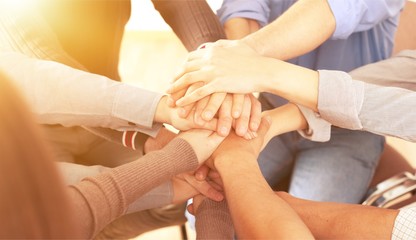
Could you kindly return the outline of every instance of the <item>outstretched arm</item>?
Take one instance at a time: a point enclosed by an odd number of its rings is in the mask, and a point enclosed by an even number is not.
[[[294,197],[286,193],[278,192],[277,195],[286,202],[294,209],[314,235],[318,239],[391,239],[393,227],[398,211],[390,209],[385,209],[374,207],[358,205],[324,202],[318,202],[300,199]]]
[[[214,159],[214,165],[220,174],[222,179],[227,200],[234,225],[239,238],[258,239],[277,239],[281,238],[312,239],[313,237],[311,233],[293,209],[284,201],[274,193],[267,183],[262,175],[257,162],[257,157],[263,144],[263,139],[267,132],[270,125],[270,120],[263,119],[262,123],[258,132],[259,137],[250,141],[240,138],[234,134],[229,135],[225,141],[220,146],[213,155]]]

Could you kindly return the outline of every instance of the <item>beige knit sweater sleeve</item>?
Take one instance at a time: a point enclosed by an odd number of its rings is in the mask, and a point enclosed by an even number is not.
[[[233,224],[226,200],[219,202],[214,201],[207,198],[206,197],[200,205],[196,214],[196,223],[195,225],[196,229],[197,239],[235,239]]]
[[[79,184],[73,186],[69,186],[69,192],[71,201],[74,205],[75,216],[81,229],[80,236],[73,236],[77,238],[92,238],[108,224],[115,219],[123,215],[131,203],[153,188],[156,187],[170,179],[177,174],[195,169],[198,165],[197,157],[190,144],[181,138],[176,138],[161,150],[152,152],[133,162],[123,165],[112,170],[96,176],[83,179]]]

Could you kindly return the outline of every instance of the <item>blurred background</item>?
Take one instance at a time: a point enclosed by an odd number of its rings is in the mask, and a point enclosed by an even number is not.
[[[185,48],[159,14],[154,8],[151,0],[132,0],[132,13],[130,21],[126,26],[126,31],[121,52],[120,67],[120,75],[124,81],[150,89],[159,91],[164,89],[183,63],[187,53]],[[220,6],[222,1],[216,0],[209,0],[207,1],[215,12]]]

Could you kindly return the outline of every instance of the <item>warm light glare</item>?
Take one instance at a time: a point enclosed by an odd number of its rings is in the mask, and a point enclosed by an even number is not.
[[[160,15],[157,10],[155,10],[151,0],[132,0],[132,12],[130,20],[126,27],[127,30],[142,30],[159,31],[163,31],[170,30],[170,27],[165,23],[163,19]],[[222,1],[216,0],[207,0],[208,3],[215,12],[221,5]],[[19,0],[22,1],[32,1],[30,0]]]
[[[34,0],[0,0],[0,6],[2,5],[8,7],[8,9],[24,9],[30,7],[32,7]]]

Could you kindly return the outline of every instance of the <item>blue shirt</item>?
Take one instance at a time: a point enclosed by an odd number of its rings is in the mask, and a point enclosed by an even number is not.
[[[325,42],[318,48],[302,56],[289,60],[289,62],[312,69],[322,69],[348,71],[370,63],[376,62],[390,57],[393,48],[394,36],[397,26],[400,12],[405,3],[405,0],[327,0],[336,20],[336,28],[330,39]],[[297,0],[224,0],[222,6],[217,13],[222,23],[232,18],[247,18],[257,20],[260,25],[263,26],[274,20],[290,7]]]

